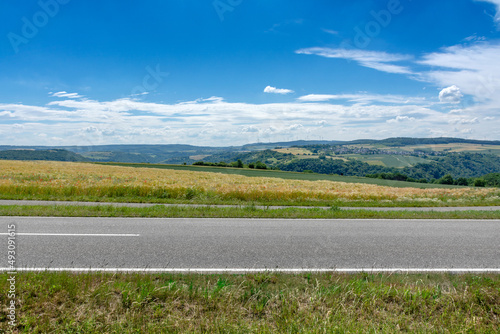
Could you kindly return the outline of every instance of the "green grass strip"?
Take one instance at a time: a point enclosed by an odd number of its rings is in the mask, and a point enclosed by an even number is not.
[[[387,211],[381,212],[365,210],[344,210],[334,207],[328,210],[316,208],[304,209],[296,208],[274,209],[260,209],[253,206],[238,208],[194,207],[167,207],[159,205],[144,208],[105,206],[68,206],[64,205],[48,206],[16,205],[12,206],[0,206],[0,216],[40,216],[63,217],[156,217],[163,218],[167,217],[176,218],[278,218],[301,219],[339,219],[343,218],[388,219],[500,219],[500,211],[455,211],[447,212]]]
[[[470,199],[466,198],[454,199],[444,196],[435,199],[425,200],[418,199],[392,200],[381,200],[377,199],[359,200],[347,200],[343,199],[331,200],[312,199],[306,200],[279,200],[275,199],[266,201],[262,200],[256,200],[252,201],[235,199],[222,199],[216,195],[212,194],[199,194],[194,197],[189,199],[184,198],[160,198],[152,196],[129,196],[131,195],[108,196],[73,195],[29,193],[14,194],[0,193],[0,200],[32,200],[55,201],[109,202],[120,203],[147,203],[170,204],[193,204],[216,205],[244,205],[277,206],[310,206],[314,207],[323,206],[352,207],[452,207],[475,206],[500,206],[500,196],[493,196],[493,198],[481,197]]]
[[[240,275],[220,274],[207,275],[191,274],[114,274],[92,273],[46,273],[18,273],[16,279],[17,324],[12,328],[6,317],[7,293],[1,294],[0,332],[33,333],[359,333],[395,333],[399,332],[438,333],[498,333],[500,328],[500,275],[402,274],[362,274],[348,275],[335,273],[309,274],[294,274],[264,273]],[[8,274],[0,274],[0,290],[9,290]]]

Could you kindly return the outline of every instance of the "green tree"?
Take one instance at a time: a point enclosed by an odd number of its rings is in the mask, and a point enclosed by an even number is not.
[[[477,187],[484,187],[486,186],[486,182],[485,180],[481,178],[478,178],[474,180],[474,186]]]
[[[262,163],[261,161],[257,161],[255,165],[255,168],[258,169],[267,169],[267,168],[266,164]]]
[[[438,180],[438,183],[441,184],[453,185],[454,183],[453,177],[449,174],[447,174]]]

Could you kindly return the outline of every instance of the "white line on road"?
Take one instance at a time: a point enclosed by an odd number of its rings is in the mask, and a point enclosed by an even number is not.
[[[87,236],[108,237],[137,237],[141,235],[139,234],[94,234],[86,233],[80,234],[58,233],[30,233],[18,232],[20,233],[15,233],[16,236],[65,236]],[[11,234],[5,233],[0,233],[0,235],[9,235]]]
[[[265,272],[288,273],[321,273],[325,272],[332,273],[427,273],[431,272],[440,273],[500,273],[500,268],[320,268],[316,269],[312,268],[273,268],[275,269],[267,268],[16,268],[15,271],[38,272],[111,272],[158,273],[197,273],[201,274],[206,273],[256,273]],[[12,271],[12,268],[0,268],[0,272],[5,271]]]

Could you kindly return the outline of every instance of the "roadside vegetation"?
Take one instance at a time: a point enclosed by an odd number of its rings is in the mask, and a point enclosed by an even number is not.
[[[57,205],[52,206],[32,205],[11,205],[7,206],[0,206],[0,216],[35,216],[58,217],[129,217],[152,218],[270,218],[293,219],[500,219],[500,211],[451,211],[447,212],[429,211],[384,211],[358,210],[343,210],[335,206],[329,209],[315,208],[294,208],[274,209],[258,208],[253,205],[235,208],[229,207],[189,207],[156,205],[149,207],[138,208],[132,207],[118,207],[110,205],[96,206],[79,206]]]
[[[16,300],[18,304],[17,323],[14,329],[8,324],[4,307],[0,314],[0,332],[37,333],[238,333],[297,333],[378,332],[383,333],[406,332],[497,333],[500,329],[500,275],[402,274],[369,274],[312,273],[296,274],[265,273],[237,275],[223,274],[116,274],[94,273],[75,274],[66,272],[58,273],[36,273],[18,272],[17,277],[19,284]],[[7,274],[0,274],[0,289],[8,291]],[[0,294],[0,301],[4,306],[8,301],[7,294]]]
[[[0,161],[0,199],[11,199],[69,200],[174,203],[240,204],[251,203],[267,205],[382,206],[453,206],[476,205],[500,205],[500,188],[473,188],[463,187],[441,188],[400,188],[365,184],[324,181],[287,180],[278,178],[252,177],[214,173],[127,167],[66,162],[34,161],[7,161]]]

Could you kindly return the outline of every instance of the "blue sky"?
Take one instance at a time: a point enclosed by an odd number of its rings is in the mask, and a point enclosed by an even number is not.
[[[380,139],[397,136],[431,137],[444,136],[500,140],[500,0],[360,0],[356,1],[314,0],[294,1],[220,0],[120,1],[43,0],[39,1],[2,1],[0,15],[0,145],[168,144],[175,143],[222,146],[249,143],[303,139],[346,140],[364,138]]]

